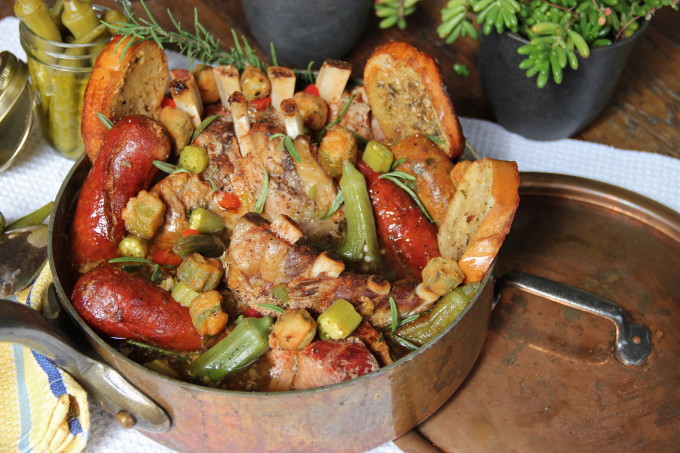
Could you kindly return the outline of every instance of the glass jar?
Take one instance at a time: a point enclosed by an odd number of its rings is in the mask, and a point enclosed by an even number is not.
[[[84,147],[80,131],[81,114],[83,94],[97,57],[110,38],[108,33],[103,34],[104,39],[86,44],[72,44],[56,42],[41,38],[22,22],[19,26],[21,45],[26,53],[29,72],[38,107],[38,115],[44,136],[49,144],[64,156],[75,159],[82,154]]]

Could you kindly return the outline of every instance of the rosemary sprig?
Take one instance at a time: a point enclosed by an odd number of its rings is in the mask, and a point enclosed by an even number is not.
[[[153,165],[162,171],[166,173],[171,174],[183,172],[190,173],[189,171],[185,169],[175,165],[159,160],[154,160]]]
[[[406,160],[405,158],[401,158],[394,161],[391,167],[391,170],[394,170],[397,166],[402,164],[402,163],[406,162]]]
[[[391,328],[390,330],[392,334],[394,334],[397,328],[398,324],[398,310],[394,299],[391,295],[389,298],[390,309],[391,311]]]
[[[344,202],[344,196],[343,191],[339,190],[335,197],[325,214],[321,218],[321,220],[325,220],[331,217],[339,208]]]
[[[422,203],[418,196],[412,189],[402,182],[402,180],[412,181],[416,179],[414,176],[404,172],[396,171],[391,171],[393,172],[386,173],[379,176],[379,178],[387,179],[391,181],[399,187],[403,189],[416,203],[427,219],[432,223],[434,223],[434,221],[425,207]]]
[[[270,136],[270,140],[277,138],[281,139],[279,146],[279,151],[282,151],[284,145],[291,156],[296,162],[300,163],[301,159],[295,147],[291,137],[285,134],[281,133],[277,133]]]
[[[99,119],[106,128],[110,130],[114,125],[114,123],[107,117],[102,113],[100,111],[97,115]]]
[[[261,303],[257,306],[264,309],[268,309],[276,312],[280,314],[282,314],[286,311],[283,308],[276,305],[264,303]]]
[[[327,130],[333,127],[339,123],[347,112],[348,109],[355,97],[354,93],[349,98],[347,102],[340,111],[337,117],[333,121],[322,128],[319,132],[316,138],[316,142],[321,142]]]
[[[131,45],[139,40],[153,40],[162,48],[169,44],[175,44],[183,55],[189,57],[191,67],[194,60],[199,60],[207,64],[222,65],[232,65],[242,70],[249,65],[265,70],[267,66],[255,53],[245,37],[241,36],[241,41],[232,29],[232,34],[234,38],[235,47],[227,51],[220,48],[220,40],[206,30],[199,21],[197,10],[194,8],[194,24],[195,34],[184,29],[181,23],[176,20],[168,8],[167,13],[175,29],[176,30],[166,30],[161,27],[151,13],[143,0],[139,0],[147,17],[146,19],[136,16],[130,7],[124,4],[125,13],[129,18],[129,23],[106,23],[106,25],[125,37],[134,39],[126,39],[127,44],[123,52],[123,56]]]
[[[221,116],[219,115],[213,115],[204,119],[200,124],[195,130],[191,138],[190,143],[192,143],[210,124],[215,120]]]

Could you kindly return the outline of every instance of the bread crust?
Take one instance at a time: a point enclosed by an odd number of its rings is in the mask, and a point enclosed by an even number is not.
[[[452,105],[436,61],[431,57],[405,42],[390,42],[376,48],[367,62],[364,72],[364,85],[372,111],[387,139],[394,143],[417,133],[437,137],[446,143],[441,147],[451,159],[456,159],[462,154],[465,141],[460,123]]]
[[[127,41],[121,42],[123,36],[116,36],[107,44],[98,57],[85,90],[83,100],[81,128],[85,152],[93,162],[108,130],[98,117],[99,112],[114,122],[125,116],[137,114],[157,119],[160,111],[167,84],[168,71],[166,53],[153,41],[141,41],[129,47],[121,59],[121,55],[126,47]]]
[[[466,275],[464,284],[481,281],[495,258],[506,236],[510,230],[519,201],[518,191],[520,180],[519,172],[516,162],[487,159],[492,162],[493,174],[492,195],[494,199],[494,205],[471,238],[463,254],[457,263]]]

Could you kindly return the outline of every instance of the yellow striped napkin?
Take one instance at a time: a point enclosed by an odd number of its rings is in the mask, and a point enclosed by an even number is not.
[[[86,392],[66,373],[44,356],[20,345],[0,342],[0,452],[44,453],[78,453],[85,447],[90,429],[90,418]],[[24,303],[39,311],[42,307],[52,278],[49,266],[45,266],[34,285],[16,296],[17,302]]]

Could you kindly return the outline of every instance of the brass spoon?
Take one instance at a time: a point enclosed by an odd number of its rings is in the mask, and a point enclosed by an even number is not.
[[[47,225],[35,225],[14,230],[0,235],[0,298],[5,298],[22,290],[29,286],[43,267],[47,259],[47,249],[48,229]]]

